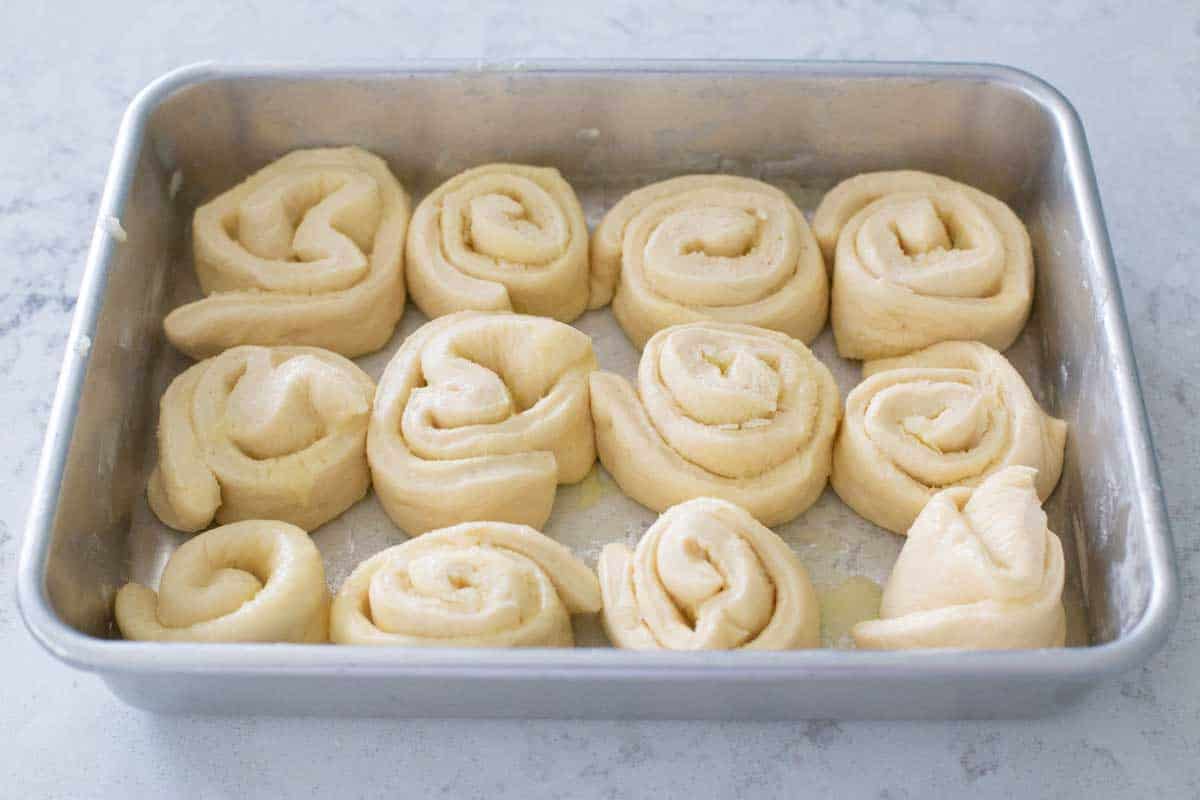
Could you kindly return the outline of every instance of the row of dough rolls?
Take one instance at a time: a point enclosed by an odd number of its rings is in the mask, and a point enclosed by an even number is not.
[[[570,321],[587,309],[589,288],[587,227],[576,194],[555,169],[493,163],[457,175],[426,196],[411,217],[409,197],[382,159],[358,147],[295,150],[197,209],[193,223],[193,259],[203,298],[174,309],[163,322],[167,338],[180,350],[198,360],[238,345],[301,345],[322,347],[352,358],[377,350],[388,343],[403,313],[407,284],[418,307],[430,318],[465,310],[512,310]]]
[[[117,625],[126,639],[168,641],[322,643],[460,647],[573,646],[570,614],[598,612],[602,604],[598,581],[590,569],[563,546],[527,526],[493,522],[463,523],[415,538],[371,556],[353,571],[331,602],[319,551],[303,529],[279,521],[249,520],[209,530],[184,543],[168,560],[157,592],[132,582],[118,592],[115,609]]]
[[[841,406],[832,374],[801,342],[773,331],[737,324],[702,322],[674,326],[654,335],[641,357],[637,390],[621,376],[599,371],[590,338],[576,328],[548,318],[509,313],[467,311],[432,320],[408,337],[386,368],[378,386],[344,357],[314,348],[240,346],[196,364],[174,380],[160,402],[159,461],[147,489],[151,507],[163,522],[184,532],[249,518],[280,519],[311,531],[344,511],[373,487],[389,517],[410,536],[466,521],[505,521],[541,529],[549,517],[558,485],[582,480],[598,456],[626,494],[657,512],[694,497],[717,497],[738,503],[766,525],[782,524],[799,515],[817,499],[826,485]]]
[[[632,549],[617,541],[605,547],[599,559],[599,577],[562,545],[526,526],[494,522],[464,523],[411,539],[364,560],[347,578],[331,604],[320,555],[304,531],[287,523],[257,520],[234,523],[202,533],[181,546],[169,559],[157,591],[128,583],[117,595],[115,616],[123,636],[136,640],[223,642],[303,642],[418,647],[573,647],[572,615],[602,612],[603,627],[614,646],[641,650],[786,650],[819,646],[820,609],[808,572],[788,544],[739,506],[714,498],[695,498],[666,510]],[[878,619],[857,623],[851,634],[862,649],[1007,649],[1063,646],[1065,639],[1062,544],[1049,529],[1034,486],[1036,469],[1008,466],[973,488],[953,488],[936,493],[915,521],[886,585]]]
[[[935,175],[912,171],[868,173],[844,181],[824,196],[811,227],[787,194],[758,180],[726,175],[690,175],[662,181],[631,192],[609,210],[590,238],[577,194],[555,169],[513,164],[487,164],[453,176],[423,199],[409,221],[409,198],[384,161],[361,148],[296,150],[195,211],[192,254],[204,298],[169,313],[164,325],[169,340],[193,358],[207,357],[239,344],[319,346],[353,358],[380,348],[389,340],[403,312],[406,283],[416,305],[431,319],[465,310],[513,311],[570,322],[588,309],[610,304],[625,333],[639,349],[665,327],[696,321],[755,325],[811,343],[831,315],[838,350],[844,357],[872,359],[901,355],[944,340],[979,340],[1003,351],[1023,328],[1032,301],[1034,269],[1029,239],[1022,223],[1004,203],[972,187]],[[825,263],[833,269],[832,311],[829,280]]]
[[[604,625],[615,645],[641,649],[788,649],[818,645],[820,612],[807,572],[785,542],[741,508],[721,500],[701,497],[670,509],[647,532],[632,555],[622,544],[608,545],[600,560],[600,579],[567,548],[527,526],[498,522],[471,522],[440,529],[383,550],[355,567],[331,602],[319,551],[302,529],[279,521],[249,520],[212,529],[186,542],[169,558],[157,592],[135,583],[118,592],[115,619],[127,639],[168,641],[325,642],[368,645],[485,647],[574,646],[571,615],[604,611]]]
[[[552,319],[507,313],[460,312],[428,322],[405,341],[385,371],[378,386],[347,358],[318,348],[239,346],[193,365],[172,382],[160,402],[157,464],[148,485],[148,501],[155,514],[169,527],[190,532],[243,519],[277,519],[311,531],[339,515],[363,497],[372,484],[387,514],[410,536],[469,520],[506,521],[541,528],[549,517],[558,484],[581,481],[596,460],[588,381],[597,364],[588,335]]]

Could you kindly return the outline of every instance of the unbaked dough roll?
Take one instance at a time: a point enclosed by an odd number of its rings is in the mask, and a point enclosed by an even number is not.
[[[137,583],[126,584],[116,595],[115,618],[123,637],[133,640],[209,642],[275,642],[320,643],[327,642],[330,600],[320,553],[304,531],[288,523],[266,520],[249,520],[212,529],[186,541],[169,557],[157,592]]]
[[[1013,466],[994,473],[975,489],[952,488],[934,495],[913,524],[883,593],[880,619],[858,623],[851,632],[859,649],[955,648],[964,649],[1006,649],[1060,647],[1065,644],[1066,622],[1061,598],[1064,584],[1064,560],[1061,542],[1049,529],[1035,486],[1035,469]]]
[[[785,193],[760,181],[728,175],[694,175],[665,180],[630,193],[608,212],[593,235],[591,307],[598,307],[612,300],[614,313],[628,336],[640,349],[654,333],[672,325],[703,320],[749,324],[780,331],[808,343],[824,328],[828,307],[828,280],[816,240],[800,211]]]
[[[866,362],[863,368],[864,380],[847,396],[845,416],[834,448],[832,485],[844,502],[869,521],[902,535],[932,496],[942,488],[975,485],[998,470],[1014,464],[1038,469],[1037,490],[1043,501],[1053,491],[1061,473],[1067,424],[1045,414],[1022,378],[1002,354],[978,342],[944,342],[903,357]]]
[[[819,605],[805,566],[783,540],[737,505],[713,498],[697,498],[669,508],[646,532],[633,552],[621,542],[606,545],[599,560],[599,577],[604,600],[603,625],[614,646],[633,649],[710,650],[746,649],[775,650],[818,647],[820,628]]]
[[[166,524],[180,531],[199,531],[215,520],[221,524],[247,519],[279,519],[311,531],[339,515],[364,496],[370,484],[365,448],[374,382],[346,358],[320,348],[240,346],[192,366],[173,381],[160,401],[158,436],[159,461],[150,479],[147,496],[152,510]]]
[[[702,321],[668,328],[651,337],[640,359],[637,390],[622,376],[599,371],[591,376],[592,405],[600,460],[625,493],[647,507],[661,512],[676,504],[697,497],[716,497],[741,505],[765,525],[779,525],[797,516],[817,500],[829,476],[831,448],[840,413],[838,390],[828,369],[799,341],[781,333],[745,325]]]
[[[489,164],[465,171],[442,184],[418,205],[407,244],[407,277],[414,302],[430,318],[464,310],[511,310],[570,322],[583,313],[588,303],[588,234],[584,214],[574,191],[556,169],[510,164]]]
[[[838,352],[846,358],[871,359],[905,354],[937,342],[952,340],[977,340],[1003,351],[1017,338],[1029,315],[1034,289],[1034,265],[1029,237],[1022,222],[1005,203],[972,187],[935,175],[913,171],[865,173],[840,183],[824,197],[814,216],[813,229],[834,270],[831,315]]]
[[[410,535],[470,520],[496,520],[542,527],[549,516],[558,484],[581,481],[595,461],[594,433],[590,414],[588,376],[597,365],[589,336],[553,319],[507,313],[464,311],[433,320],[409,336],[389,364],[380,382],[368,436],[368,450],[375,490],[390,518]]]
[[[596,575],[565,547],[527,526],[496,522],[470,522],[435,531],[387,549],[361,563],[347,579],[332,603],[331,640],[341,644],[462,647],[503,647],[574,646],[570,614],[599,612],[602,602]]]
[[[383,160],[359,148],[295,150],[196,210],[193,223],[194,266],[205,298],[177,308],[163,322],[168,340],[187,355],[200,360],[239,344],[317,346],[351,357],[378,350],[388,342],[404,309],[403,250],[410,209],[408,197]]]

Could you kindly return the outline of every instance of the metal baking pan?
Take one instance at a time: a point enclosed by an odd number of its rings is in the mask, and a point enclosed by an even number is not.
[[[730,718],[992,717],[1046,714],[1079,696],[1091,683],[1142,662],[1163,643],[1179,602],[1172,544],[1117,282],[1083,130],[1068,101],[1041,80],[1013,69],[983,65],[762,62],[582,62],[508,64],[423,62],[382,69],[193,66],[165,75],[136,96],[121,125],[45,442],[20,563],[19,599],[29,629],[56,657],[102,676],[120,697],[139,707],[169,712],[494,716]],[[461,168],[497,159],[557,166],[580,192],[591,223],[628,188],[675,174],[718,171],[750,175],[781,186],[807,211],[835,180],[861,171],[907,167],[947,174],[1008,200],[1029,227],[1039,268],[1034,318],[1009,354],[1045,406],[1071,424],[1064,475],[1046,510],[1070,557],[1066,598],[1072,647],[1031,652],[862,652],[846,649],[841,608],[852,575],[882,582],[902,541],[851,514],[830,491],[802,518],[778,530],[807,563],[824,602],[827,649],[786,652],[641,653],[608,648],[594,620],[580,620],[576,650],[435,650],[286,645],[196,645],[123,642],[115,638],[110,611],[115,590],[130,579],[153,583],[179,537],[156,522],[143,500],[160,392],[186,362],[165,343],[160,325],[165,312],[197,293],[189,258],[188,227],[195,206],[291,148],[354,143],[382,154],[416,198]],[[547,531],[592,562],[606,541],[637,537],[655,516],[623,496],[600,474],[561,490]],[[335,587],[357,561],[402,538],[371,496],[315,535]],[[633,376],[637,356],[605,310],[576,323],[595,338],[601,366]],[[857,380],[857,367],[836,357],[827,331],[814,347],[846,392]],[[390,347],[359,362],[375,375],[421,316],[411,307]]]

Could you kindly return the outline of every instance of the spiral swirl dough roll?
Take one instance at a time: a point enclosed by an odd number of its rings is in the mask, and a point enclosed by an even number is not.
[[[957,648],[962,649],[1005,649],[1059,647],[1065,644],[1066,620],[1061,600],[1064,583],[1064,560],[1061,541],[1050,531],[1035,488],[1035,469],[1015,466],[996,471],[975,489],[953,488],[935,494],[914,522],[884,590],[879,619],[858,623],[851,632],[859,649]]]
[[[1034,290],[1034,265],[1029,237],[1022,222],[1005,203],[972,187],[939,176],[913,171],[866,173],[840,183],[823,198],[812,225],[826,257],[833,264],[832,325],[839,353],[846,358],[871,359],[901,355],[938,342],[952,340],[977,340],[1003,351],[1016,339],[1028,318]]]
[[[220,524],[248,519],[278,519],[311,531],[339,515],[365,495],[370,483],[365,447],[374,382],[345,357],[317,348],[240,346],[192,366],[172,382],[160,402],[158,437],[159,461],[149,481],[148,498],[152,510],[166,525],[181,531],[199,531],[215,520]]]
[[[368,437],[368,451],[375,491],[392,520],[410,535],[471,520],[494,520],[542,527],[550,515],[557,484],[581,481],[595,461],[594,433],[589,408],[588,375],[597,367],[590,337],[571,326],[546,318],[500,312],[466,311],[432,320],[409,336],[386,369],[379,386]]]
[[[116,594],[115,618],[123,637],[132,640],[211,642],[275,642],[322,643],[327,641],[330,599],[320,554],[304,530],[280,521],[248,520],[208,530],[182,544],[168,559],[158,592],[136,583],[127,584]]]
[[[293,151],[197,210],[192,224],[195,269],[205,298],[177,308],[165,318],[165,333],[173,345],[197,360],[240,344],[318,346],[352,358],[378,349],[388,342],[404,309],[403,250],[410,208],[409,199],[382,159],[356,147]]]
[[[591,377],[592,405],[600,460],[625,493],[651,509],[661,512],[676,504],[697,497],[718,497],[743,507],[765,525],[779,525],[799,515],[819,497],[829,476],[831,447],[841,411],[838,391],[830,371],[800,342],[781,333],[745,325],[702,321],[668,328],[651,337],[640,359],[637,389],[616,373],[595,372]]]
[[[462,310],[508,310],[571,322],[588,306],[588,233],[583,211],[574,191],[556,169],[510,164],[489,164],[465,171],[442,184],[418,205],[407,244],[407,277],[414,302],[431,319]]]
[[[713,498],[697,498],[668,509],[647,531],[633,552],[621,542],[605,546],[598,565],[604,604],[603,626],[613,644],[621,648],[687,650],[744,649],[776,650],[818,647],[820,627],[818,602],[805,567],[784,541],[738,506]]]
[[[828,279],[816,240],[800,211],[785,193],[760,181],[728,175],[689,175],[656,183],[630,193],[608,212],[593,235],[591,307],[599,307],[612,300],[614,314],[633,343],[640,348],[658,331],[673,325],[704,320],[748,324],[775,330],[808,343],[824,328],[828,307]]]
[[[1036,489],[1043,501],[1051,494],[1061,474],[1067,424],[1044,413],[1022,378],[1002,354],[978,342],[943,342],[903,357],[866,362],[863,368],[864,380],[847,396],[845,416],[834,447],[832,484],[839,497],[864,518],[895,533],[903,534],[932,496],[942,489],[958,486],[972,487],[998,470],[1017,464],[1037,469]]]
[[[331,641],[342,644],[462,647],[569,647],[574,645],[570,614],[599,612],[602,605],[599,585],[593,572],[566,548],[528,526],[497,522],[470,522],[434,531],[387,549],[361,563],[347,579],[334,600],[331,621]]]

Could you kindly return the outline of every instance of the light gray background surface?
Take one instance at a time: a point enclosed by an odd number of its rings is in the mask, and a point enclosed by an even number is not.
[[[8,797],[196,797],[409,795],[454,797],[787,796],[834,793],[850,797],[1200,796],[1200,552],[1196,375],[1200,367],[1200,277],[1196,254],[1200,224],[1200,4],[1191,2],[997,2],[815,3],[607,3],[590,11],[560,3],[415,3],[406,8],[301,0],[286,2],[182,2],[158,6],[112,0],[85,4],[9,3],[0,7],[0,446],[6,465],[0,476],[0,795]],[[1034,71],[1063,90],[1083,116],[1094,156],[1162,466],[1183,581],[1182,615],[1168,646],[1144,668],[1100,687],[1080,707],[1051,720],[997,723],[809,723],[781,724],[319,720],[160,718],[124,707],[96,679],[57,664],[27,636],[12,599],[16,556],[42,436],[119,116],[137,89],[170,68],[195,60],[378,61],[430,57],[740,57],[998,61]]]

